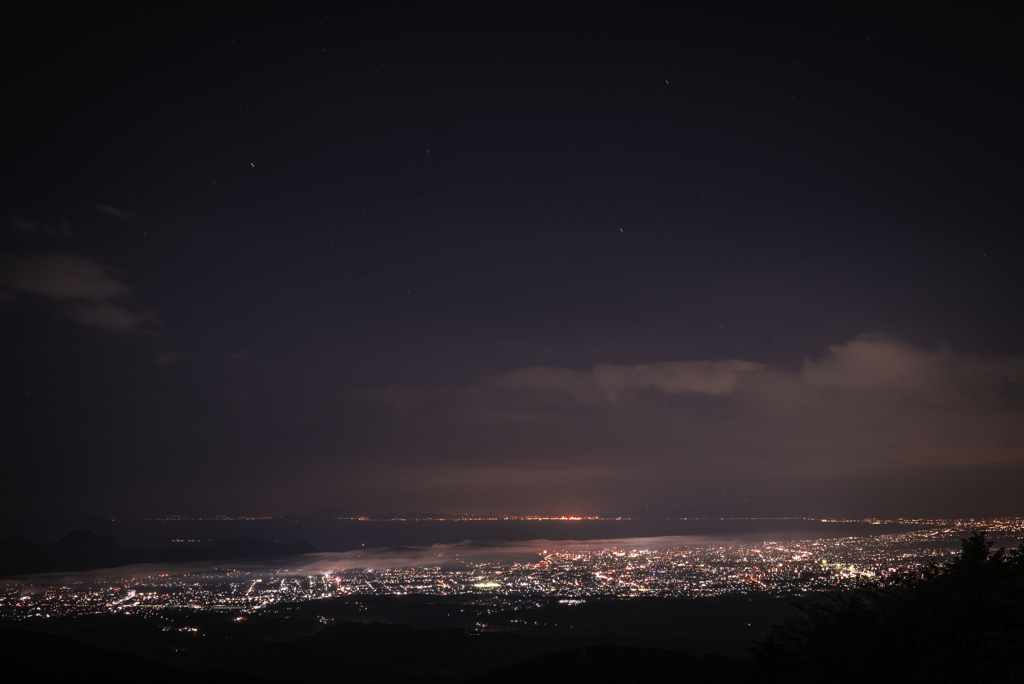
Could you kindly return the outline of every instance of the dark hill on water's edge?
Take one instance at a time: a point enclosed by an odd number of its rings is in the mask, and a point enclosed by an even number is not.
[[[174,546],[156,550],[119,547],[111,537],[79,529],[54,542],[41,544],[21,537],[10,537],[0,542],[0,577],[45,573],[82,571],[111,568],[138,564],[199,562],[233,560],[254,560],[286,557],[319,552],[316,548],[306,542],[282,543],[256,538],[224,539],[209,547],[194,547]]]

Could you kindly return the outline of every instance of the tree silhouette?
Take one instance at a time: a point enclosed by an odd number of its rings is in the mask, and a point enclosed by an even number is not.
[[[986,532],[976,532],[962,542],[962,552],[955,561],[943,567],[931,566],[921,579],[909,579],[889,587],[868,587],[821,602],[798,606],[801,613],[788,619],[753,646],[748,673],[750,681],[773,682],[1019,682],[1024,680],[1024,544],[1009,553],[1001,549],[993,553]]]

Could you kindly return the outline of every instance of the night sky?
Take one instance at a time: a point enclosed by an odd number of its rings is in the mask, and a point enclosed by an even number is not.
[[[363,515],[391,511],[613,515],[655,510],[690,515],[1022,515],[1024,511],[1024,244],[1021,228],[1021,44],[1007,16],[972,14],[969,4],[936,5],[926,14],[776,10],[720,3],[701,10],[580,12],[536,7],[373,3],[275,10],[153,7],[5,15],[0,146],[0,440],[4,486],[0,516],[342,513]]]

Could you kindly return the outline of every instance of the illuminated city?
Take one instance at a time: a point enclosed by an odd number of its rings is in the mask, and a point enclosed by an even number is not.
[[[471,604],[524,610],[553,601],[570,605],[590,599],[655,597],[702,598],[749,594],[782,596],[847,590],[868,583],[886,583],[919,576],[932,564],[940,566],[959,554],[959,540],[977,528],[999,537],[1019,538],[1024,530],[1024,518],[1002,518],[985,520],[901,520],[910,530],[893,534],[737,545],[692,545],[663,548],[606,547],[595,550],[547,548],[532,562],[461,562],[458,568],[435,566],[322,570],[322,555],[314,555],[316,570],[300,567],[254,570],[223,567],[200,572],[164,570],[157,574],[120,576],[109,570],[105,579],[74,580],[57,585],[41,584],[46,578],[8,580],[0,600],[0,618],[21,620],[88,614],[154,614],[168,610],[181,610],[230,612],[242,620],[248,615],[308,601],[357,601],[361,597],[420,595],[459,598]],[[350,563],[359,556],[352,553],[339,555]]]

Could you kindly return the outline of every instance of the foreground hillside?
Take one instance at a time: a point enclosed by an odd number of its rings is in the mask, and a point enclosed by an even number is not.
[[[748,672],[750,682],[867,682],[876,681],[925,682],[1024,682],[1024,542],[1017,551],[992,551],[984,534],[976,534],[963,542],[961,557],[944,568],[933,568],[923,579],[877,591],[868,589],[836,598],[829,603],[804,605],[802,614],[786,620],[753,646]]]

